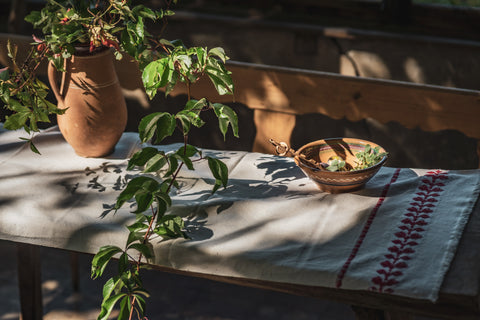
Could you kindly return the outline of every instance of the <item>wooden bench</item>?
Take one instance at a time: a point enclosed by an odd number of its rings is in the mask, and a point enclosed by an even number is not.
[[[308,114],[321,114],[334,119],[347,119],[353,121],[371,118],[383,123],[394,121],[408,128],[419,128],[426,131],[456,130],[477,141],[476,152],[480,156],[480,126],[478,122],[480,114],[480,91],[468,90],[393,81],[344,76],[322,72],[260,65],[238,62],[229,62],[228,67],[232,71],[235,85],[235,102],[240,103],[253,110],[256,133],[252,151],[272,153],[272,148],[268,141],[271,138],[289,143],[296,124],[296,116]],[[230,98],[217,97],[211,86],[206,80],[192,87],[193,95],[198,97],[205,96],[213,101],[225,101]],[[177,95],[186,93],[180,88],[172,94]]]

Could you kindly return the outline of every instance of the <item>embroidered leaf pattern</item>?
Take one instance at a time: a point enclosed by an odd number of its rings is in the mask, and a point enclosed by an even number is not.
[[[388,252],[384,256],[385,260],[379,263],[382,268],[376,271],[377,275],[371,279],[372,285],[369,289],[373,291],[387,293],[394,293],[394,285],[398,284],[405,271],[409,266],[407,262],[412,259],[412,256],[415,252],[415,248],[420,242],[423,237],[422,234],[425,230],[424,226],[428,225],[432,213],[438,198],[443,190],[442,187],[446,185],[442,182],[448,178],[447,172],[439,170],[427,172],[423,179],[421,180],[422,184],[418,187],[418,190],[410,203],[410,206],[406,211],[397,232],[394,233],[395,238],[391,242],[392,245],[387,248]]]

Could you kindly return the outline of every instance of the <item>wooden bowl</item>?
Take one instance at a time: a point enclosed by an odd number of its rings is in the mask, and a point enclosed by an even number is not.
[[[310,159],[320,163],[327,163],[332,156],[339,156],[345,160],[347,166],[353,167],[356,153],[364,150],[365,147],[368,143],[372,148],[379,147],[381,153],[386,151],[379,145],[369,141],[352,138],[332,138],[330,139],[325,139],[312,142],[301,147],[296,153],[294,158],[296,163],[309,178],[316,183],[320,190],[330,193],[338,193],[354,191],[363,188],[367,181],[371,179],[378,171],[388,158],[385,156],[377,163],[373,166],[364,169],[352,171],[340,171],[332,172],[320,167],[314,165],[307,161]]]

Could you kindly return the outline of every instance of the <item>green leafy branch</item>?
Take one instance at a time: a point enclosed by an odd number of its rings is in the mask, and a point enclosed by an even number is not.
[[[117,274],[108,280],[104,285],[102,309],[98,319],[107,319],[116,305],[120,306],[119,319],[143,318],[145,314],[147,291],[142,283],[140,270],[155,256],[151,245],[153,236],[163,239],[187,237],[183,218],[168,213],[173,201],[169,196],[173,188],[179,188],[177,178],[183,166],[192,171],[196,162],[206,161],[215,180],[211,192],[227,187],[228,167],[218,159],[202,155],[201,151],[188,144],[188,136],[192,128],[203,126],[202,113],[210,111],[216,115],[220,131],[224,139],[230,127],[234,136],[238,136],[238,120],[234,110],[223,104],[210,102],[203,98],[197,100],[191,98],[190,87],[205,75],[209,78],[219,95],[234,94],[234,87],[230,72],[224,67],[228,58],[222,48],[209,49],[201,47],[187,48],[180,40],[168,41],[152,35],[146,29],[146,22],[162,22],[166,26],[166,18],[174,14],[168,7],[177,0],[167,0],[166,7],[156,11],[141,5],[132,6],[130,0],[48,0],[42,11],[33,11],[25,19],[43,32],[43,38],[34,37],[30,53],[25,61],[21,64],[16,61],[16,48],[9,45],[9,54],[13,62],[13,67],[0,72],[0,97],[12,114],[6,118],[4,127],[8,129],[24,128],[28,133],[38,131],[38,122],[49,122],[49,115],[65,112],[46,100],[48,87],[36,77],[41,62],[51,61],[59,71],[65,71],[63,66],[64,60],[79,52],[82,47],[89,54],[112,47],[118,60],[127,53],[139,63],[146,92],[151,99],[163,88],[167,96],[177,84],[182,84],[187,87],[188,99],[181,110],[173,114],[162,112],[154,113],[142,119],[139,125],[139,134],[143,142],[153,141],[159,143],[179,129],[183,135],[183,146],[174,152],[166,153],[152,147],[146,147],[131,157],[127,169],[141,168],[142,173],[129,181],[118,197],[115,206],[115,212],[127,203],[135,202],[135,222],[128,226],[128,236],[124,248],[110,245],[101,247],[92,262],[92,278],[102,277],[108,263],[114,258],[119,260]],[[31,139],[27,139],[33,151],[38,152]]]
[[[17,60],[17,47],[13,46],[8,41],[7,45],[8,55],[11,58],[13,67],[11,69],[5,68],[0,73],[0,98],[4,104],[4,108],[12,112],[11,116],[6,116],[4,124],[4,128],[11,130],[16,130],[22,128],[28,133],[39,132],[38,122],[50,122],[49,115],[54,114],[62,115],[66,109],[60,109],[54,104],[47,100],[48,88],[45,84],[36,77],[36,73],[45,54],[45,50],[39,51],[34,48],[29,52],[28,57],[21,66]],[[31,139],[24,139],[29,142],[31,150],[39,154]]]
[[[117,59],[121,59],[125,52],[140,62],[142,67],[154,60],[152,45],[156,47],[158,41],[146,31],[145,21],[157,22],[161,21],[166,22],[165,18],[174,14],[169,8],[170,0],[164,9],[153,10],[143,5],[130,6],[127,0],[90,0],[82,1],[60,0],[47,0],[46,5],[39,11],[32,11],[24,19],[32,24],[34,28],[42,31],[43,37],[39,38],[34,35],[30,52],[22,63],[17,62],[17,48],[8,43],[8,52],[13,67],[0,70],[0,98],[4,104],[4,108],[10,111],[11,115],[6,117],[4,127],[10,130],[23,128],[29,133],[37,132],[39,123],[50,123],[49,115],[62,115],[67,109],[61,109],[46,99],[49,88],[45,83],[38,79],[37,74],[40,65],[48,61],[52,62],[58,71],[64,71],[64,59],[70,58],[80,48],[85,47],[89,53],[108,48],[113,48]],[[33,151],[39,153],[31,138],[26,140]]]
[[[158,59],[151,62],[144,69],[142,77],[144,82],[144,86],[149,97],[152,98],[157,94],[159,88],[165,88],[165,95],[169,94],[178,82],[182,82],[186,84],[188,93],[191,85],[198,81],[204,74],[208,76],[220,95],[229,94],[233,94],[234,88],[230,72],[225,68],[224,64],[228,58],[223,49],[218,47],[208,50],[207,48],[197,47],[188,48],[179,40],[170,41],[164,40],[160,40],[158,45],[164,50],[157,53]],[[190,101],[190,94],[188,98]]]
[[[184,166],[189,170],[194,170],[195,163],[206,160],[215,182],[212,188],[212,194],[222,187],[226,189],[228,181],[228,167],[218,159],[203,155],[201,151],[188,143],[188,135],[193,127],[202,127],[205,123],[201,117],[204,112],[214,112],[218,119],[218,125],[224,139],[230,127],[234,136],[238,137],[238,119],[234,110],[223,104],[210,102],[204,98],[198,100],[190,98],[190,86],[202,76],[208,75],[219,94],[233,94],[233,82],[229,73],[224,66],[224,61],[228,59],[220,48],[209,50],[205,48],[187,48],[180,42],[161,41],[171,48],[147,65],[143,72],[143,80],[148,94],[152,99],[160,88],[165,87],[168,94],[176,83],[183,83],[187,86],[188,100],[183,109],[174,114],[163,112],[152,113],[141,119],[138,129],[141,141],[145,143],[151,141],[158,144],[178,130],[182,131],[184,143],[177,151],[167,153],[152,146],[145,147],[133,155],[127,165],[128,171],[137,168],[142,169],[142,174],[130,180],[117,198],[115,212],[131,201],[135,201],[135,209],[131,212],[136,216],[135,222],[127,227],[129,232],[125,247],[105,246],[101,248],[92,261],[92,278],[101,277],[110,259],[118,257],[118,273],[106,282],[103,292],[102,310],[98,319],[103,320],[108,318],[116,305],[120,306],[119,319],[131,319],[134,315],[139,319],[144,318],[148,292],[142,284],[140,271],[154,255],[151,243],[153,237],[158,237],[162,239],[187,238],[184,221],[181,217],[168,213],[173,201],[170,196],[171,189],[179,187],[177,180],[180,171]]]

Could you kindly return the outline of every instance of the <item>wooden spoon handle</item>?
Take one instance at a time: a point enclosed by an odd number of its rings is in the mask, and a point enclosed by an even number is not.
[[[317,162],[314,159],[308,158],[303,154],[301,153],[297,153],[295,150],[288,146],[288,144],[284,142],[278,142],[273,139],[269,139],[269,141],[275,148],[276,153],[280,156],[286,156],[289,152],[294,157],[296,156],[312,165],[321,170],[326,170],[326,164]]]
[[[285,156],[289,153],[291,153],[293,157],[294,156],[296,155],[296,151],[289,147],[287,143],[283,142],[278,142],[273,139],[269,139],[269,141],[274,147],[275,145],[275,150],[278,156]]]

